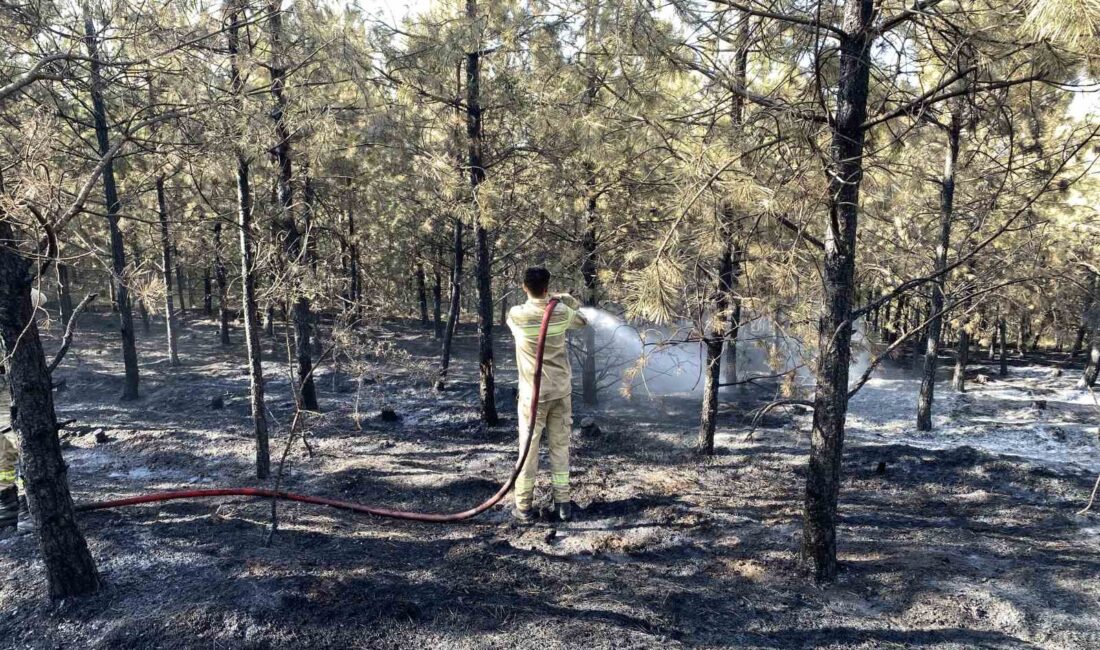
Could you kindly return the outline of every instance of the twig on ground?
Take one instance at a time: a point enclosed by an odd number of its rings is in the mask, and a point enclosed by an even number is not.
[[[1100,476],[1099,474],[1093,488],[1088,502],[1084,508],[1076,512],[1077,515],[1082,515],[1088,512],[1092,507],[1096,499],[1097,494],[1100,489]]]
[[[296,436],[298,432],[298,426],[301,419],[302,410],[297,410],[293,418],[290,428],[289,435],[282,454],[276,476],[274,490],[277,494],[280,490],[284,474],[285,465]],[[271,499],[271,521],[269,531],[265,543],[265,547],[270,547],[278,527],[278,498],[273,496]]]

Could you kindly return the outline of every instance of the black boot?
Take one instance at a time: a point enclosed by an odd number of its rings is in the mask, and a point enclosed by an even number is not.
[[[35,530],[35,525],[30,513],[27,500],[25,495],[20,494],[18,498],[18,508],[17,531],[21,534],[33,533]]]
[[[0,528],[15,525],[18,517],[19,507],[19,502],[16,487],[12,486],[0,491]]]
[[[571,502],[561,502],[556,504],[557,514],[558,520],[564,522],[570,521],[572,517],[571,506]]]

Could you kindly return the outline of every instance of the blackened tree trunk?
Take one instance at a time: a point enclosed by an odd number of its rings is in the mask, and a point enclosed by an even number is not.
[[[425,274],[422,262],[418,261],[416,268],[416,279],[419,310],[420,324],[426,327],[429,323],[426,282]]]
[[[177,246],[172,244],[176,282],[177,293],[178,291],[180,313],[186,312],[187,308],[189,293],[187,287],[186,279]]]
[[[947,258],[952,227],[956,170],[959,152],[962,123],[961,114],[953,110],[948,131],[948,143],[940,194],[940,234],[936,251],[935,268],[936,277],[931,284],[932,294],[930,302],[930,321],[927,328],[927,336],[923,372],[917,407],[917,430],[928,431],[932,429],[932,410],[943,326],[942,312],[945,304],[944,291],[946,280],[944,272],[947,266]]]
[[[213,283],[210,265],[204,264],[202,280],[203,288],[203,315],[209,318],[213,315]]]
[[[1021,358],[1025,357],[1025,341],[1029,329],[1030,319],[1026,311],[1022,310],[1019,317],[1019,323],[1017,331],[1016,348],[1017,356]]]
[[[725,375],[728,383],[736,382],[736,350],[740,316],[740,303],[735,291],[739,255],[736,251],[735,232],[737,215],[733,205],[728,203],[722,206],[718,214],[718,233],[722,246],[713,301],[713,312],[709,323],[704,324],[703,340],[706,353],[704,369],[704,387],[698,444],[699,452],[704,455],[713,455],[719,396],[722,379],[723,349],[727,351]],[[747,60],[749,28],[749,15],[741,15],[733,83],[743,92],[747,84]],[[744,100],[742,94],[734,93],[731,117],[732,139],[738,138],[744,121]],[[730,309],[731,300],[737,301],[736,308]]]
[[[854,286],[856,237],[859,206],[859,191],[863,173],[862,159],[870,66],[870,51],[873,39],[871,28],[875,13],[873,0],[855,0],[844,5],[843,27],[845,35],[840,37],[840,55],[829,172],[829,212],[826,231],[823,271],[823,301],[819,324],[819,351],[804,512],[802,550],[803,558],[811,563],[815,577],[818,581],[833,581],[837,573],[836,546],[836,522],[843,439],[848,399],[848,377],[851,352],[851,305]]]
[[[239,149],[236,154],[236,172],[238,220],[242,285],[242,305],[250,382],[250,404],[256,444],[256,474],[259,479],[268,478],[270,471],[269,438],[264,401],[264,384],[259,333],[259,321],[256,296],[254,236],[252,230],[252,196],[250,185],[249,161]],[[230,61],[231,87],[239,109],[242,103],[243,85],[239,63],[239,30],[246,0],[234,0],[229,18],[230,25],[227,34],[227,42]]]
[[[11,224],[5,215],[0,214],[0,337],[3,343],[11,401],[11,425],[20,438],[24,485],[30,509],[36,525],[36,534],[46,574],[49,597],[54,600],[95,593],[100,586],[99,576],[85,540],[77,524],[67,479],[67,470],[61,451],[50,376],[35,319],[31,298],[33,276],[30,263],[20,254]]]
[[[584,258],[581,269],[585,290],[583,299],[584,305],[595,308],[599,301],[598,260],[598,241],[596,229],[597,209],[597,201],[590,181],[586,215],[586,228],[582,240]],[[596,327],[587,327],[582,330],[583,342],[582,379],[582,402],[587,405],[597,405],[599,400],[597,376]]]
[[[956,357],[952,382],[952,389],[958,392],[965,392],[965,372],[969,361],[970,347],[970,334],[965,326],[960,328],[956,351]]]
[[[739,292],[739,280],[743,266],[744,250],[743,246],[732,233],[728,245],[732,255],[732,263],[729,287],[730,295],[729,321],[725,344],[723,380],[728,384],[733,384],[738,381],[738,343],[742,313],[742,298]]]
[[[1003,317],[999,317],[997,325],[998,329],[999,359],[999,376],[1007,376],[1007,322]]]
[[[1092,297],[1090,301],[1090,308],[1085,315],[1084,321],[1089,333],[1089,354],[1081,381],[1082,386],[1091,388],[1095,386],[1100,369],[1100,307],[1096,292],[1098,288],[1095,273],[1090,283],[1090,293]]]
[[[150,316],[144,299],[139,297],[137,301],[137,305],[139,317],[142,323],[143,331],[146,335],[151,331]]]
[[[927,338],[929,330],[926,323],[921,329],[919,333],[914,336],[913,347],[913,351],[911,361],[911,368],[915,371],[922,371],[925,357]],[[915,319],[917,325],[923,323],[926,317],[918,299],[914,299],[915,306],[914,311]]]
[[[729,310],[728,323],[725,336],[724,367],[723,375],[725,383],[732,384],[738,381],[738,341],[742,316],[742,299],[738,287],[744,261],[743,244],[737,236],[735,220],[736,216],[732,204],[723,207],[723,216],[726,222],[723,261],[728,254],[731,261],[729,280],[727,285]],[[752,44],[751,35],[751,17],[743,12],[738,18],[739,22],[737,45],[734,64],[734,84],[743,91],[747,90],[748,80],[747,70],[749,50]],[[746,104],[743,95],[735,93],[732,98],[731,115],[732,135],[735,139],[743,137]]]
[[[147,335],[151,332],[151,321],[149,312],[144,296],[138,295],[136,302],[137,313],[141,322],[143,333]],[[136,240],[132,245],[132,263],[135,268],[142,268],[144,264],[143,250]]]
[[[462,269],[464,248],[463,243],[463,225],[460,219],[456,217],[454,221],[453,232],[453,263],[451,275],[451,287],[447,322],[443,334],[442,350],[439,370],[435,386],[435,390],[444,390],[449,366],[453,342],[461,307],[461,287]]]
[[[72,316],[74,308],[72,297],[72,271],[70,266],[59,262],[56,266],[57,289],[59,306],[60,308],[61,322],[67,324],[70,320]]]
[[[303,214],[304,228],[303,235],[304,255],[310,269],[316,274],[318,265],[316,227],[315,223],[317,198],[316,190],[310,170],[310,166],[308,160],[302,163],[303,189]]]
[[[585,160],[583,164],[586,199],[584,233],[582,237],[582,261],[581,270],[584,287],[583,304],[595,308],[599,302],[598,257],[599,242],[598,231],[598,193],[595,163],[591,160]],[[595,58],[598,29],[599,2],[589,2],[586,8],[585,41],[586,85],[584,99],[584,110],[587,115],[593,111],[600,86],[600,82]],[[598,392],[596,334],[595,327],[586,327],[582,332],[583,344],[582,371],[582,402],[591,407],[599,402]]]
[[[163,278],[165,285],[165,303],[168,353],[170,366],[180,366],[178,355],[178,336],[177,315],[174,308],[172,292],[172,249],[169,226],[167,203],[163,176],[158,176],[156,182],[156,189],[158,205],[158,213],[161,239]]]
[[[719,392],[721,381],[721,369],[723,346],[726,335],[727,313],[731,291],[733,272],[733,251],[729,245],[724,245],[719,267],[718,278],[714,291],[714,310],[709,324],[705,325],[704,342],[706,357],[704,368],[704,389],[698,443],[699,452],[704,455],[713,456]],[[734,227],[730,216],[731,210],[723,209],[720,218],[720,236],[724,242],[732,242],[730,230]]]
[[[995,319],[990,326],[990,335],[987,353],[987,359],[992,362],[996,357],[997,339],[998,335],[996,321]]]
[[[1091,330],[1090,337],[1090,350],[1088,359],[1082,376],[1081,383],[1084,387],[1091,387],[1095,386],[1100,369],[1100,326],[1094,324]]]
[[[277,142],[273,149],[279,171],[278,175],[277,194],[281,212],[278,225],[284,248],[285,263],[289,265],[300,263],[304,242],[293,215],[293,177],[289,130],[286,119],[287,99],[285,93],[286,64],[284,60],[283,44],[281,0],[275,0],[268,5],[268,26],[270,31],[272,55],[268,67],[271,79],[271,93],[274,100],[274,106],[271,115],[274,122]],[[292,312],[295,331],[295,347],[298,375],[298,391],[303,409],[315,411],[319,409],[313,371],[311,350],[312,320],[310,301],[300,288],[294,286],[293,308]]]
[[[269,338],[273,338],[275,334],[274,326],[275,316],[275,309],[273,304],[269,303],[265,309],[262,328],[263,326],[264,334]]]
[[[214,272],[218,290],[219,314],[219,337],[222,345],[227,346],[231,344],[230,333],[230,311],[228,301],[228,276],[227,269],[222,256],[222,225],[220,221],[216,221],[213,228],[214,238]]]
[[[110,241],[112,284],[115,306],[118,313],[124,365],[124,380],[121,400],[138,399],[140,380],[133,322],[133,316],[126,276],[126,256],[123,238],[119,225],[120,204],[117,191],[113,160],[108,160],[103,170],[103,183],[106,211]],[[107,157],[110,147],[106,105],[103,95],[104,85],[98,51],[98,38],[89,7],[84,6],[85,43],[90,60],[90,83],[93,117],[99,154],[101,158]]]
[[[433,311],[434,339],[438,340],[442,339],[444,326],[442,318],[442,308],[441,301],[442,281],[441,274],[438,265],[434,269],[433,276],[434,280],[432,289]]]
[[[468,162],[475,223],[476,265],[475,271],[478,293],[479,389],[482,420],[489,426],[497,425],[498,419],[495,398],[495,375],[493,341],[492,334],[494,322],[492,291],[491,287],[492,257],[488,231],[481,216],[479,188],[485,177],[483,158],[482,125],[482,112],[480,100],[480,54],[477,50],[478,43],[475,50],[466,54],[467,101],[466,120],[468,144]],[[477,12],[477,0],[466,0],[466,13],[472,29],[476,30]]]
[[[347,226],[349,290],[350,301],[353,306],[353,312],[357,321],[362,318],[362,295],[361,291],[362,283],[360,275],[359,245],[356,236],[356,227],[354,211],[352,207],[353,203],[349,195],[348,208],[346,218]],[[351,188],[351,181],[350,177],[347,181],[347,188],[350,196]]]
[[[1096,272],[1088,271],[1088,277],[1087,288],[1079,324],[1076,331],[1073,345],[1070,352],[1070,358],[1075,358],[1080,354],[1088,332],[1091,315],[1096,305],[1098,289],[1098,280]]]

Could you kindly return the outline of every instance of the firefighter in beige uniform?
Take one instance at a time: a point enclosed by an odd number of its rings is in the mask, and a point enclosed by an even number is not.
[[[569,442],[572,426],[572,411],[571,402],[572,378],[566,339],[566,331],[585,327],[588,321],[580,314],[578,301],[567,294],[554,295],[559,301],[550,320],[545,343],[538,410],[530,449],[515,485],[516,517],[521,521],[530,521],[533,494],[538,466],[538,448],[544,429],[547,434],[553,491],[558,517],[562,520],[570,519],[569,462]],[[519,384],[519,424],[520,450],[525,445],[529,429],[529,417],[536,360],[537,342],[543,315],[550,298],[548,291],[550,274],[545,268],[530,268],[525,273],[523,286],[529,300],[509,310],[507,322],[514,336]]]
[[[33,532],[34,526],[30,515],[21,474],[18,470],[20,458],[19,441],[17,431],[0,432],[0,531],[15,523],[20,532]],[[36,311],[43,308],[47,298],[37,289],[31,288],[31,304]]]
[[[22,495],[23,488],[17,475],[17,465],[19,457],[16,434],[12,432],[0,433],[0,529],[15,524],[19,519],[25,524],[29,523],[26,510],[25,499]]]

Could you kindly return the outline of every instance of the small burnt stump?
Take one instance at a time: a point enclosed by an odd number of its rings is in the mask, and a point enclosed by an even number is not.
[[[393,408],[388,407],[381,409],[380,418],[383,422],[398,422],[402,419],[395,411]]]
[[[210,405],[211,410],[219,410],[224,408],[225,404],[224,396],[217,395],[211,398]]]
[[[593,417],[586,417],[581,420],[581,431],[583,435],[591,437],[602,435],[602,431]]]

